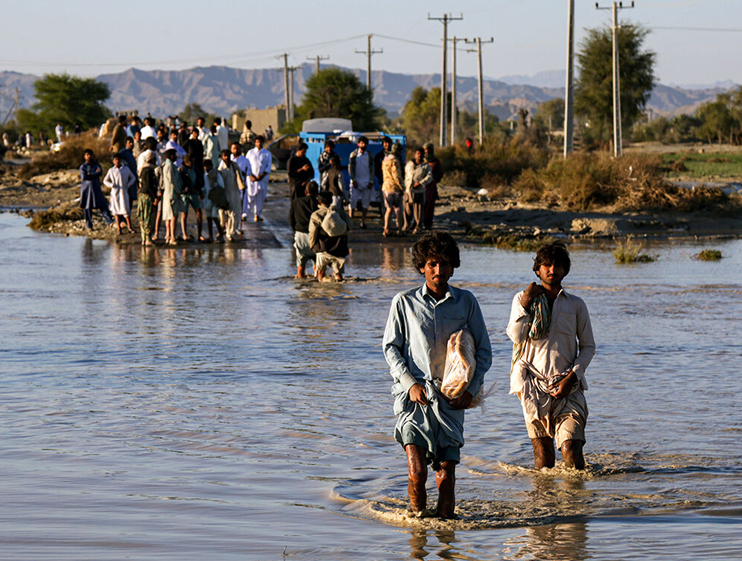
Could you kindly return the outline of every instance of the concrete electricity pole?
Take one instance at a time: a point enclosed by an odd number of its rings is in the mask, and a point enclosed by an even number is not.
[[[283,58],[284,64],[284,69],[283,67],[284,75],[285,100],[286,112],[286,120],[290,122],[291,118],[290,90],[289,86],[288,53],[283,54],[275,58]]]
[[[320,70],[320,61],[323,60],[327,60],[331,57],[322,55],[318,55],[315,57],[306,57],[307,60],[316,60],[316,67],[315,72],[319,72]]]
[[[447,55],[447,27],[449,21],[463,20],[463,14],[458,17],[454,17],[449,14],[445,14],[441,17],[432,17],[428,13],[428,20],[437,20],[443,22],[443,54],[442,65],[441,88],[441,111],[440,134],[440,146],[444,148],[447,144]]]
[[[288,67],[287,69],[290,75],[289,80],[289,116],[290,114],[289,120],[293,120],[295,117],[294,92],[294,71],[301,68],[299,67]]]
[[[456,92],[457,82],[457,60],[456,56],[457,52],[456,47],[457,42],[462,40],[454,36],[452,39],[452,65],[451,112],[451,129],[450,142],[452,145],[456,143],[457,113],[457,97]]]
[[[465,38],[465,43],[469,44],[472,43],[476,43],[477,47],[476,51],[472,49],[468,49],[467,52],[478,52],[478,84],[479,106],[479,142],[480,148],[483,144],[484,132],[484,110],[483,87],[482,56],[482,49],[481,51],[482,39],[480,37],[470,40]],[[488,40],[483,43],[494,43],[493,37]]]
[[[621,2],[614,1],[611,8],[601,8],[596,2],[596,9],[612,9],[612,29],[613,63],[613,112],[614,146],[614,157],[619,157],[622,153],[622,138],[621,115],[620,88],[619,50],[618,37],[618,9],[625,9],[634,8],[634,1],[632,0],[631,5],[624,7]]]
[[[567,52],[567,66],[565,95],[564,146],[564,159],[573,151],[574,123],[574,91],[573,87],[574,77],[574,0],[568,0],[568,29]]]
[[[370,92],[372,90],[371,67],[371,58],[373,54],[378,54],[383,53],[383,49],[373,50],[371,46],[372,34],[367,35],[367,49],[363,51],[356,50],[355,52],[359,54],[365,54],[367,57],[367,87]]]

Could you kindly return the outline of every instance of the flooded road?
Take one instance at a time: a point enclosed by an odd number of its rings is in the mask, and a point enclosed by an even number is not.
[[[18,215],[0,217],[0,359],[2,363],[0,478],[0,557],[10,559],[380,559],[731,559],[742,552],[742,428],[738,375],[742,346],[735,333],[742,310],[742,242],[660,243],[649,249],[660,258],[653,264],[618,266],[607,249],[572,247],[573,266],[564,286],[584,299],[590,311],[598,349],[587,375],[590,384],[585,473],[531,470],[532,456],[517,398],[507,395],[511,346],[505,332],[512,295],[532,281],[531,255],[464,245],[461,266],[450,282],[473,292],[480,302],[493,346],[493,364],[484,385],[499,384],[484,408],[468,412],[457,489],[459,521],[411,520],[406,516],[406,461],[393,436],[391,381],[380,345],[391,297],[421,282],[405,246],[357,245],[347,265],[348,283],[295,282],[289,236],[281,224],[265,223],[261,247],[210,246],[152,250],[34,233]],[[726,258],[717,264],[695,261],[691,256],[704,247],[721,249]]]

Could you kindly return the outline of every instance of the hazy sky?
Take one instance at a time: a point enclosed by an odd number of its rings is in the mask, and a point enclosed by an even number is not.
[[[354,51],[366,49],[365,34],[374,33],[372,48],[384,50],[372,58],[372,68],[405,73],[440,73],[442,24],[426,18],[451,13],[464,19],[449,23],[449,36],[494,38],[494,43],[484,47],[484,74],[489,77],[534,73],[565,68],[567,0],[459,0],[455,2],[403,0],[294,1],[210,0],[149,1],[67,0],[0,0],[3,17],[0,69],[39,74],[62,71],[89,76],[124,70],[132,66],[144,69],[183,69],[199,66],[224,65],[248,68],[280,66],[275,56],[288,51],[290,64],[297,65],[316,55],[330,56],[328,63],[365,69],[365,56]],[[710,83],[728,78],[742,84],[742,0],[636,0],[636,8],[620,11],[620,18],[651,28],[646,46],[658,54],[657,72],[661,82],[668,84]],[[610,24],[611,10],[595,10],[595,1],[575,0],[577,40],[584,36],[584,29]],[[461,51],[458,57],[459,75],[476,75],[476,55]]]

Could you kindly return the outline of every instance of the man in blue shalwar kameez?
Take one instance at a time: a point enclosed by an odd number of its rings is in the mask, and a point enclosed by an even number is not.
[[[453,518],[455,506],[455,467],[460,459],[460,449],[464,444],[463,432],[464,412],[482,386],[484,375],[491,365],[491,345],[478,302],[471,292],[447,285],[454,269],[460,266],[459,250],[454,239],[447,233],[432,232],[419,239],[413,246],[414,267],[426,277],[424,286],[397,294],[393,300],[383,340],[384,353],[394,380],[392,392],[396,417],[395,438],[405,448],[408,464],[408,493],[412,509],[418,515],[426,514],[426,494],[427,464],[431,463],[436,471],[436,478],[439,494],[436,515],[442,518]],[[476,368],[467,390],[457,399],[447,400],[436,387],[433,382],[443,377],[448,341],[451,335],[465,327],[472,333],[476,348]]]
[[[108,203],[102,192],[100,178],[102,174],[102,169],[99,163],[95,159],[93,151],[87,148],[84,152],[84,162],[79,168],[82,181],[80,193],[80,206],[83,210],[87,229],[92,230],[93,226],[92,217],[92,210],[96,208],[100,210],[105,221],[109,225],[113,223],[113,219],[109,209]]]

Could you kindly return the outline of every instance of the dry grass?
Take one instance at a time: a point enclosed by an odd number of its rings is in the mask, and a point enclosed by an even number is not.
[[[96,134],[87,133],[77,136],[73,136],[64,142],[59,152],[44,151],[34,156],[31,162],[24,165],[19,172],[19,177],[24,180],[35,176],[61,170],[79,168],[84,161],[83,151],[88,148],[92,149],[105,171],[110,166],[111,154],[108,149],[111,143],[106,139],[100,139]]]
[[[656,257],[642,252],[643,248],[643,244],[635,241],[629,236],[624,240],[617,242],[617,248],[612,252],[618,263],[622,264],[643,263],[656,261]]]

